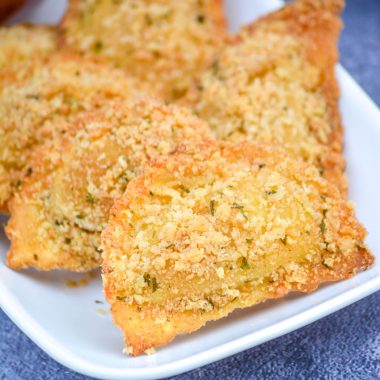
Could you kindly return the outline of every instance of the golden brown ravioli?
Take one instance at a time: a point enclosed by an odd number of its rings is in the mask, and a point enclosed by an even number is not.
[[[208,121],[218,138],[233,142],[245,140],[279,146],[283,148],[294,157],[298,157],[318,167],[323,176],[339,187],[344,195],[348,191],[344,173],[345,161],[342,154],[343,142],[343,132],[338,105],[339,92],[334,70],[338,58],[337,41],[342,24],[340,14],[344,0],[298,0],[244,28],[220,54],[218,59],[204,74],[197,89],[193,95],[197,99],[195,108],[201,117]]]
[[[320,176],[316,168],[304,164],[273,148],[243,142],[235,145],[209,143],[197,148],[190,146],[165,159],[159,160],[147,168],[141,176],[130,182],[124,195],[111,210],[109,223],[102,236],[104,249],[103,276],[105,293],[110,304],[114,321],[124,332],[128,352],[135,356],[149,349],[168,343],[177,335],[196,331],[208,321],[223,318],[235,309],[248,307],[271,298],[282,297],[291,291],[312,292],[323,282],[343,280],[370,266],[374,259],[363,241],[367,233],[355,217],[351,203],[343,199],[336,188]]]
[[[59,53],[47,58],[29,60],[22,65],[0,71],[0,183],[5,183],[0,188],[0,208],[6,211],[6,204],[14,191],[21,186],[24,175],[30,171],[29,166],[34,149],[40,145],[55,138],[60,138],[66,131],[66,124],[73,120],[81,113],[105,105],[110,101],[117,99],[129,99],[140,95],[139,86],[123,72],[89,60],[71,55]]]
[[[67,13],[62,23],[63,35],[63,43],[66,48],[85,54],[92,54],[106,59],[118,66],[127,69],[127,71],[148,84],[153,91],[160,94],[165,100],[172,101],[182,96],[206,67],[212,62],[225,37],[225,23],[221,0],[123,0],[119,1],[107,0],[70,0]]]
[[[75,271],[87,271],[98,267],[101,261],[100,233],[107,226],[109,210],[113,204],[123,193],[129,181],[142,172],[146,164],[162,155],[170,154],[182,143],[197,142],[210,137],[208,126],[185,109],[168,106],[149,100],[144,100],[136,103],[115,103],[95,112],[84,115],[74,123],[65,136],[50,147],[43,146],[36,153],[34,159],[30,164],[32,171],[10,204],[11,217],[6,229],[11,245],[7,260],[8,265],[15,269],[31,266],[42,270],[63,269]]]

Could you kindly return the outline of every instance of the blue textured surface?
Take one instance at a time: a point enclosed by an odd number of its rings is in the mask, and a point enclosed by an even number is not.
[[[367,380],[380,378],[380,292],[379,292],[347,308],[297,331],[224,360],[177,377],[175,379],[333,379],[344,379]],[[344,15],[346,26],[341,43],[341,62],[380,106],[380,0],[347,0],[347,8]],[[66,369],[50,358],[29,340],[0,310],[0,380],[27,380],[31,379],[78,380],[90,379]]]

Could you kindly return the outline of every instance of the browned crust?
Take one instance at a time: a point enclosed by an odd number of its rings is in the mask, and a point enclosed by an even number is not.
[[[116,101],[104,108],[83,113],[72,123],[65,126],[66,133],[64,137],[54,142],[53,146],[43,145],[35,149],[31,162],[32,174],[25,178],[22,186],[9,203],[11,216],[6,229],[6,233],[11,243],[7,257],[7,265],[16,270],[31,267],[41,270],[62,269],[79,272],[85,272],[99,267],[101,263],[101,256],[98,250],[89,250],[88,245],[93,239],[100,243],[100,231],[81,228],[75,220],[75,214],[65,215],[69,222],[67,235],[55,229],[55,223],[62,215],[51,215],[52,207],[41,204],[40,199],[42,195],[48,193],[51,197],[62,192],[61,182],[55,180],[63,175],[69,175],[72,180],[70,186],[75,187],[74,164],[71,152],[80,146],[81,137],[87,136],[89,141],[95,142],[108,134],[128,128],[120,120],[126,115],[133,115],[135,123],[141,122],[147,113],[150,117],[149,121],[161,123],[162,127],[151,131],[158,141],[167,123],[183,125],[183,131],[178,129],[179,138],[205,139],[210,135],[206,124],[191,114],[189,110],[173,106],[167,106],[153,100],[143,99],[136,101]],[[113,194],[108,193],[100,195],[93,207],[94,213],[99,212],[107,222],[108,212],[114,201]],[[81,162],[84,172],[90,172],[96,165],[90,160]],[[112,165],[100,171],[103,179],[111,172],[117,158],[113,158]],[[129,142],[124,139],[115,150],[119,152],[127,149]],[[150,149],[154,142],[145,140],[139,142],[140,147]],[[70,245],[63,243],[62,235],[72,238]],[[122,196],[119,189],[113,181],[110,186],[116,189],[117,197]],[[68,207],[69,202],[64,199],[59,206]],[[144,157],[139,159],[146,161],[150,155],[144,152]],[[173,137],[173,150],[179,142]],[[81,235],[78,238],[72,230],[80,231]],[[85,126],[93,124],[98,126],[92,129]],[[80,195],[76,195],[75,199],[80,204]],[[109,156],[108,150],[103,150],[103,154]],[[135,130],[134,123],[128,127]],[[140,140],[144,138],[142,134],[138,136]],[[77,189],[71,188],[73,194]],[[129,170],[137,170],[131,166]],[[132,146],[137,151],[136,146]]]
[[[285,165],[291,178],[293,174],[297,181],[311,183],[323,194],[334,203],[337,211],[329,222],[332,226],[335,222],[339,224],[339,239],[357,239],[361,241],[365,238],[366,232],[362,225],[358,222],[351,207],[341,196],[335,187],[318,176],[314,168],[296,162],[279,150],[250,143],[240,143],[233,146],[227,144],[217,145],[211,141],[195,149],[182,147],[182,150],[165,160],[157,161],[140,177],[130,183],[124,197],[117,202],[111,211],[111,216],[108,228],[103,232],[102,239],[105,250],[103,266],[103,279],[105,293],[110,304],[114,321],[124,332],[126,344],[129,348],[129,354],[138,355],[148,349],[168,343],[178,335],[192,332],[203,326],[206,322],[222,318],[237,308],[249,307],[267,299],[283,297],[291,291],[310,292],[314,290],[323,282],[344,280],[353,276],[356,272],[367,269],[373,263],[374,258],[365,246],[357,246],[347,255],[343,254],[334,264],[333,268],[321,264],[304,266],[307,272],[306,280],[303,284],[286,280],[285,276],[278,281],[273,290],[256,291],[241,300],[234,301],[222,309],[209,311],[204,313],[182,312],[173,312],[167,315],[168,322],[162,325],[155,323],[155,308],[148,303],[143,305],[129,304],[117,298],[117,289],[112,276],[113,264],[108,257],[108,251],[118,251],[120,244],[113,233],[113,228],[120,224],[125,231],[133,227],[123,222],[125,216],[124,211],[129,208],[129,204],[141,204],[143,196],[148,194],[150,185],[160,169],[175,173],[181,167],[186,167],[194,165],[205,165],[217,149],[223,149],[223,156],[235,160],[247,160],[252,163],[259,157],[278,163],[286,161],[289,165]]]
[[[122,71],[107,65],[99,64],[99,60],[93,57],[82,57],[74,53],[65,51],[55,53],[48,57],[37,58],[16,67],[8,67],[0,71],[0,87],[13,86],[18,89],[14,99],[21,104],[23,100],[22,88],[29,79],[42,68],[54,72],[56,67],[64,67],[66,63],[82,69],[87,68],[86,72],[91,73],[94,84],[94,90],[85,92],[81,90],[90,86],[92,82],[78,82],[78,86],[69,87],[63,80],[67,77],[62,76],[62,87],[74,90],[82,97],[81,101],[86,102],[86,108],[82,110],[68,110],[67,117],[75,117],[94,108],[102,107],[105,100],[141,98],[143,90],[134,78],[129,77]],[[53,136],[59,135],[57,125],[51,124],[48,129],[44,127],[45,135],[37,138],[41,125],[32,125],[33,116],[38,116],[40,120],[48,122],[57,121],[56,116],[62,123],[66,117],[60,115],[61,109],[55,110],[51,107],[48,116],[43,120],[41,115],[40,104],[36,104],[36,108],[28,114],[23,123],[15,118],[7,119],[2,114],[2,122],[13,122],[8,128],[17,131],[19,125],[35,131],[35,141],[30,140],[30,144],[26,145],[23,154],[29,157],[37,147],[52,140]],[[0,171],[0,181],[16,182],[23,179],[22,168],[11,167],[6,170]],[[0,209],[5,212],[8,208],[7,203],[13,195],[15,189],[9,186],[6,194],[0,186]],[[37,85],[38,92],[43,92],[42,87]],[[70,78],[75,80],[73,72]],[[97,90],[97,85],[101,86],[101,90]],[[96,81],[98,71],[99,83]],[[21,107],[24,111],[29,108]],[[52,83],[52,88],[57,84]],[[46,101],[50,100],[45,96]],[[5,167],[9,163],[5,162]],[[59,91],[64,92],[63,88]]]
[[[218,28],[221,35],[225,35],[225,33],[227,26],[227,22],[223,9],[223,0],[209,0],[207,4],[209,6],[207,7],[208,11],[207,14],[212,17],[214,25]]]
[[[223,0],[208,0],[207,5],[208,14],[212,19],[214,24],[219,30],[220,34],[224,35],[227,27],[227,21],[223,9]],[[65,27],[67,23],[70,19],[74,19],[78,17],[79,13],[78,7],[80,4],[81,0],[69,0],[67,9],[64,15],[59,24],[60,32],[60,36],[59,41],[60,47],[64,47],[66,44],[65,31]]]
[[[67,44],[66,38],[66,34],[65,30],[66,26],[70,19],[76,18],[79,14],[78,5],[79,7],[80,1],[81,0],[69,0],[67,4],[67,8],[65,13],[59,24],[59,38],[58,43],[60,48],[65,48]]]
[[[344,6],[344,0],[297,0],[245,27],[240,34],[230,37],[227,47],[240,44],[246,34],[253,35],[279,21],[281,25],[281,32],[285,35],[289,34],[295,36],[302,44],[304,52],[311,63],[321,70],[320,88],[328,106],[328,114],[333,128],[326,146],[325,152],[321,155],[320,164],[324,177],[336,185],[344,196],[347,196],[348,188],[347,179],[344,173],[346,165],[345,159],[342,153],[344,144],[343,129],[339,108],[339,100],[340,90],[335,75],[335,66],[338,61],[338,55],[337,42],[342,26],[340,14]],[[186,99],[182,101],[190,106],[195,106],[201,97],[201,91],[198,86],[194,86],[188,93]]]
[[[1,0],[0,3],[0,22],[3,21],[9,17],[21,7],[25,2],[25,0]]]
[[[324,177],[338,186],[342,194],[346,197],[348,190],[347,179],[344,174],[345,168],[345,160],[342,153],[343,149],[343,127],[339,107],[340,90],[336,79],[335,68],[339,58],[339,54],[337,46],[339,35],[343,26],[340,16],[345,4],[344,0],[297,0],[273,13],[260,19],[246,28],[250,33],[254,33],[269,22],[284,21],[288,28],[288,32],[296,36],[302,42],[307,56],[313,64],[321,69],[322,76],[320,86],[328,104],[328,110],[333,128],[328,144],[331,150],[322,157],[321,164],[325,171]]]
[[[182,33],[182,28],[186,25],[186,21],[180,24],[177,17],[166,25],[172,31],[169,35],[173,36],[174,44],[183,45],[174,51],[172,48],[173,42],[166,42],[160,38],[159,26],[142,24],[138,27],[139,33],[130,30],[128,26],[124,28],[121,21],[117,32],[123,36],[130,33],[133,37],[133,53],[123,55],[117,52],[123,47],[118,38],[110,40],[105,32],[103,35],[108,44],[114,48],[112,53],[110,48],[103,53],[94,51],[94,49],[83,44],[83,33],[78,25],[82,11],[81,2],[77,0],[70,0],[67,11],[60,24],[59,46],[64,49],[77,51],[85,55],[94,55],[99,56],[101,60],[110,62],[118,67],[123,68],[145,82],[153,91],[153,95],[158,94],[161,99],[170,102],[174,102],[183,97],[188,90],[199,77],[202,71],[214,58],[218,49],[225,40],[227,25],[223,10],[223,0],[207,0],[198,3],[192,0],[189,4],[191,11],[201,7],[207,18],[207,27],[201,26],[204,21],[199,21],[199,27],[194,29],[196,33],[192,36]],[[156,45],[154,52],[146,41],[144,35],[155,31]],[[169,10],[177,8],[177,3],[173,1],[160,1],[156,3],[163,5]],[[154,5],[156,1],[142,1],[141,9]],[[198,50],[194,44],[194,38],[204,40],[197,45]],[[186,18],[187,14],[182,11],[177,16]],[[100,40],[101,29],[97,28],[96,34]],[[101,3],[106,6],[111,0]],[[114,24],[113,31],[118,27]]]
[[[49,177],[52,171],[58,170],[63,164],[61,157],[63,152],[71,148],[71,142],[69,138],[64,137],[56,148],[42,146],[35,150],[32,158],[34,170],[32,176],[25,178],[23,186],[13,197],[8,204],[9,210],[11,216],[5,229],[6,234],[11,243],[7,254],[6,261],[7,266],[15,270],[19,270],[31,267],[41,270],[46,270],[62,269],[77,272],[86,272],[98,268],[99,264],[97,261],[92,262],[81,263],[79,259],[75,260],[72,250],[61,249],[57,252],[56,237],[52,232],[42,240],[38,235],[38,227],[42,227],[44,220],[41,213],[41,207],[34,199],[37,186],[42,188],[50,186]],[[53,165],[48,158],[50,154],[58,155],[61,159]]]
[[[170,328],[162,328],[154,322],[154,313],[150,310],[137,310],[136,306],[129,306],[125,302],[116,300],[112,305],[111,311],[114,322],[124,333],[125,339],[125,344],[134,350],[129,353],[134,356],[138,356],[150,348],[165,345],[172,341],[178,335],[191,333],[202,327],[208,322],[217,320],[221,318],[225,317],[235,310],[240,308],[251,307],[265,300],[281,298],[292,292],[298,292],[309,293],[316,290],[322,283],[340,281],[352,277],[356,272],[368,269],[373,263],[374,259],[367,250],[364,254],[359,249],[354,255],[350,256],[339,271],[333,272],[321,265],[310,269],[307,278],[307,285],[301,286],[297,283],[288,284],[281,286],[280,283],[276,290],[270,294],[256,294],[245,300],[245,304],[241,304],[237,307],[232,303],[222,312],[212,312],[205,318],[198,314],[180,313],[170,315]],[[106,274],[103,278],[105,286],[105,291],[108,298],[110,290],[107,286],[108,282],[105,279]]]

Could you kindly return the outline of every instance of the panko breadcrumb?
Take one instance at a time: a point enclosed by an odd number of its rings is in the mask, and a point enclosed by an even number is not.
[[[16,26],[4,27],[0,27],[0,69],[24,62],[37,57],[47,56],[55,51],[57,47],[57,33],[56,28],[45,26],[14,25]]]
[[[172,106],[164,106],[154,101],[142,100],[135,104],[116,103],[96,112],[83,115],[55,146],[40,148],[31,164],[32,174],[27,178],[21,191],[17,193],[10,203],[11,218],[6,229],[11,245],[7,260],[9,266],[16,269],[32,266],[41,270],[62,269],[77,271],[87,271],[99,266],[101,262],[100,232],[106,227],[109,211],[115,200],[122,195],[129,181],[141,172],[145,164],[158,157],[173,152],[179,144],[192,141],[197,142],[210,137],[207,124],[195,117],[190,111]]]
[[[12,195],[13,191],[21,186],[24,175],[30,173],[29,165],[34,148],[44,142],[52,140],[54,136],[60,136],[65,133],[65,124],[73,120],[81,113],[106,104],[109,100],[133,98],[139,94],[136,84],[133,80],[127,77],[124,72],[91,61],[91,60],[65,54],[57,54],[49,58],[32,60],[13,69],[5,69],[0,72],[0,183],[4,183],[8,180],[8,186],[0,186],[0,208],[6,211],[6,203]]]
[[[219,57],[203,76],[195,95],[198,100],[195,108],[201,117],[207,120],[220,139],[235,142],[246,140],[280,146],[294,157],[298,157],[317,166],[323,176],[338,186],[342,193],[346,194],[345,162],[342,153],[343,139],[341,121],[338,106],[339,91],[335,77],[334,69],[338,58],[337,41],[342,24],[339,15],[343,6],[343,0],[298,0],[244,28],[222,52]]]
[[[105,293],[110,304],[114,321],[125,333],[125,341],[132,355],[138,355],[151,348],[168,343],[178,334],[194,332],[208,321],[222,318],[237,308],[248,307],[271,298],[282,297],[290,291],[310,292],[317,288],[320,283],[345,279],[370,266],[374,259],[363,241],[367,233],[355,217],[352,205],[343,199],[336,188],[320,176],[316,168],[292,159],[281,151],[249,143],[240,143],[236,145],[209,143],[197,148],[186,147],[166,159],[158,161],[146,169],[143,175],[130,182],[124,195],[111,210],[109,223],[102,235],[103,249],[103,277]]]
[[[226,29],[221,0],[123,0],[119,1],[107,0],[70,0],[67,13],[62,23],[63,35],[63,43],[66,48],[82,53],[106,58],[117,66],[127,69],[127,71],[146,83],[167,101],[173,101],[182,96],[206,67],[213,61],[224,40]]]

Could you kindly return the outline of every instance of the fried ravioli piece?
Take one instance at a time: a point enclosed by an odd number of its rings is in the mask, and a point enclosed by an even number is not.
[[[221,0],[124,0],[120,1],[106,0],[70,0],[68,11],[62,23],[64,45],[73,51],[104,57],[119,67],[123,67],[141,80],[145,81],[168,102],[182,96],[201,73],[213,60],[224,39],[225,31],[225,23]]]
[[[9,17],[21,7],[25,2],[25,0],[0,0],[0,22],[8,18]]]
[[[16,26],[4,27],[0,27],[0,69],[4,69],[6,67],[24,62],[37,57],[46,56],[54,52],[57,46],[57,32],[53,27],[41,26],[14,25]]]
[[[291,291],[312,292],[321,282],[343,280],[370,266],[374,259],[363,242],[366,232],[355,217],[352,205],[343,199],[336,187],[321,177],[313,166],[306,165],[274,149],[248,143],[218,145],[213,143],[198,149],[188,149],[157,162],[145,170],[144,175],[130,182],[124,195],[111,210],[109,224],[102,236],[103,248],[103,276],[105,293],[110,304],[114,321],[124,332],[128,352],[135,356],[148,349],[168,343],[178,334],[194,332],[208,321],[224,317],[235,309],[248,307],[271,298],[282,297]]]
[[[306,162],[314,164],[326,178],[338,186],[342,194],[346,194],[345,162],[342,154],[343,140],[343,131],[338,106],[339,90],[335,77],[334,68],[338,58],[337,41],[342,24],[339,15],[343,5],[343,0],[298,0],[244,28],[221,53],[219,58],[203,76],[197,91],[198,101],[195,107],[200,116],[208,121],[220,139],[236,142],[246,139],[253,142],[263,143],[284,147],[292,156],[301,158]]]
[[[6,231],[11,243],[7,261],[10,267],[18,269],[30,266],[45,270],[60,268],[75,271],[87,271],[99,266],[101,261],[100,234],[107,224],[109,211],[115,200],[122,195],[129,181],[141,172],[145,164],[161,155],[169,154],[182,142],[198,141],[208,138],[210,133],[207,124],[197,118],[188,110],[171,106],[164,106],[154,101],[142,100],[135,104],[116,103],[103,110],[83,116],[56,146],[49,148],[42,147],[35,158],[32,175],[26,180],[22,189],[10,203],[11,216]]]
[[[74,120],[80,113],[105,104],[114,99],[127,99],[139,95],[135,81],[126,76],[124,72],[99,64],[83,58],[62,54],[58,54],[47,59],[33,60],[14,69],[4,70],[0,73],[0,184],[9,181],[9,185],[0,187],[0,208],[6,211],[6,204],[15,189],[19,187],[30,162],[33,150],[43,142],[48,141],[65,132],[65,123]]]

